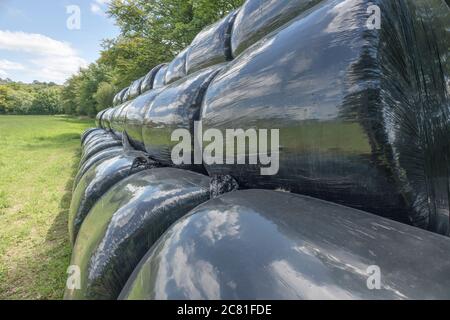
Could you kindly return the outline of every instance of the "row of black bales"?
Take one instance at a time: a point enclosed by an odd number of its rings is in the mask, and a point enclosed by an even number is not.
[[[142,299],[335,299],[340,298],[391,299],[450,298],[450,273],[449,236],[450,109],[449,8],[443,0],[328,0],[270,1],[248,0],[241,8],[203,31],[171,63],[158,66],[115,96],[113,107],[98,113],[96,129],[90,129],[82,136],[83,156],[70,210],[69,228],[74,247],[71,264],[81,267],[81,290],[66,290],[66,299]],[[172,131],[181,127],[193,133],[194,121],[202,120],[204,130],[215,128],[225,134],[225,129],[280,129],[279,171],[275,176],[261,176],[259,165],[214,164],[176,167],[171,161]],[[380,290],[370,290],[366,281],[375,266],[382,274]],[[367,25],[376,4],[382,13],[380,30]],[[213,190],[234,190],[236,186],[241,189],[210,200]]]

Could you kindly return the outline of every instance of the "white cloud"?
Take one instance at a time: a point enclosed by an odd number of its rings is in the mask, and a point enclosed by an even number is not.
[[[30,56],[27,67],[11,62],[0,61],[0,69],[7,70],[4,66],[9,66],[10,70],[24,70],[34,79],[42,81],[53,81],[58,83],[62,83],[71,75],[77,72],[79,68],[87,66],[86,61],[79,56],[76,50],[72,47],[70,43],[58,41],[44,35],[31,33],[6,31],[0,30],[0,50],[14,51],[28,54]]]
[[[105,16],[105,13],[107,8],[111,1],[112,0],[95,0],[95,2],[92,2],[90,6],[91,10],[91,12],[98,15]]]
[[[22,64],[7,60],[3,59],[0,59],[0,69],[7,70],[24,70],[25,67]]]
[[[24,70],[25,68],[22,64],[11,61],[4,59],[0,59],[0,77],[3,78],[7,77],[8,75],[8,70]]]

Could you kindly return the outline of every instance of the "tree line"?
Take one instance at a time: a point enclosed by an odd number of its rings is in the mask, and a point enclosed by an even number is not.
[[[102,110],[111,106],[115,93],[128,86],[135,80],[141,77],[158,64],[171,61],[182,49],[189,45],[196,35],[206,26],[215,22],[242,4],[245,0],[112,0],[108,10],[108,15],[115,20],[121,31],[118,38],[103,40],[100,56],[98,60],[69,78],[62,86],[35,83],[27,85],[15,83],[0,84],[0,113],[38,114],[62,114],[93,116]]]

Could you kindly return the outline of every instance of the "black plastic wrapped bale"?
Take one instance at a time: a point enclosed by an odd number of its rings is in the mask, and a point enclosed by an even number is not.
[[[81,159],[81,163],[84,163],[100,152],[101,152],[107,149],[117,147],[121,147],[123,143],[119,140],[112,139],[110,140],[101,141],[93,145],[88,148],[84,149]]]
[[[113,100],[113,107],[115,107],[121,104],[122,104],[122,100],[125,93],[128,89],[128,87],[123,89],[118,93],[116,94]]]
[[[165,79],[166,73],[168,69],[168,65],[166,64],[162,64],[164,65],[161,65],[158,71],[155,76],[153,83],[153,89],[161,88],[161,87],[165,86]]]
[[[109,108],[105,113],[102,118],[102,127],[106,130],[111,130],[111,118],[116,109],[114,108]]]
[[[142,129],[144,122],[144,118],[153,101],[160,92],[161,92],[162,88],[158,88],[147,92],[138,97],[130,103],[126,117],[125,131],[126,131],[129,140],[133,147],[138,150],[145,151],[145,147],[143,141],[142,133]]]
[[[84,140],[82,144],[82,150],[83,152],[98,143],[109,140],[115,140],[114,136],[109,132],[103,132],[99,131],[101,132],[95,132],[90,135],[85,139]]]
[[[140,152],[127,151],[115,157],[107,159],[98,163],[93,166],[83,175],[74,191],[69,213],[69,233],[72,243],[75,242],[79,229],[84,219],[90,210],[100,197],[105,193],[115,184],[127,177],[133,174],[151,167],[152,163]]]
[[[128,107],[132,101],[132,100],[124,103],[120,106],[114,114],[111,121],[111,129],[114,134],[118,139],[122,139],[122,134],[124,130],[126,115],[128,108]]]
[[[448,234],[449,208],[449,95],[445,80],[449,73],[449,34],[445,27],[450,20],[450,14],[443,1],[373,1],[357,0],[351,1],[325,1],[313,11],[296,19],[286,28],[266,38],[242,54],[217,76],[208,88],[202,110],[203,130],[218,129],[225,138],[227,129],[255,129],[252,146],[259,146],[258,165],[216,164],[205,166],[210,175],[224,174],[233,176],[242,188],[282,189],[312,196],[378,214],[444,234]],[[373,3],[381,7],[383,27],[379,30],[367,27],[368,16],[367,9]],[[232,156],[230,164],[246,157],[246,164],[250,163],[248,149],[239,152],[230,147]],[[272,150],[272,159],[265,159],[264,139],[267,135],[267,150]],[[225,150],[219,150],[216,158],[224,158]],[[276,144],[279,133],[279,154]]]
[[[80,267],[81,275],[81,288],[77,290],[66,290],[65,299],[91,299],[95,300],[104,299],[117,299],[127,280],[138,264],[151,247],[170,226],[192,209],[205,202],[209,199],[209,177],[189,171],[171,168],[157,168],[146,170],[129,177],[117,184],[100,199],[87,216],[80,230],[72,255],[71,265],[76,265]]]
[[[186,61],[186,70],[189,75],[201,69],[228,61],[232,59],[231,50],[231,34],[233,23],[236,17],[237,11],[233,11],[220,21],[210,26],[206,27],[203,31],[199,33],[193,41],[187,54]]]
[[[120,104],[120,96],[121,92],[119,92],[114,96],[113,101],[113,106],[116,106]]]
[[[276,30],[295,18],[303,12],[313,7],[324,0],[298,0],[290,1],[268,0],[264,1],[258,0],[247,0],[242,7],[235,20],[231,38],[231,46],[234,58],[236,57],[250,46],[257,42],[265,36]]]
[[[131,89],[129,86],[124,92],[122,96],[122,104],[130,100],[130,97]]]
[[[181,51],[168,66],[168,68],[165,75],[165,84],[169,84],[178,80],[186,76],[186,59],[187,53],[190,48],[189,46],[182,51]]]
[[[123,147],[119,146],[115,146],[115,147],[108,148],[97,153],[92,156],[84,161],[80,162],[80,167],[76,176],[74,180],[74,188],[75,188],[81,178],[93,165],[109,158],[115,157],[116,156],[123,152]]]
[[[202,101],[207,87],[216,74],[223,68],[223,65],[219,65],[208,68],[184,78],[172,84],[165,87],[153,101],[145,116],[142,133],[146,151],[153,159],[165,165],[173,165],[171,157],[173,147],[179,143],[172,140],[172,133],[178,129],[187,129],[193,136],[194,130],[194,121],[199,120],[199,115]],[[192,167],[187,162],[185,168]],[[194,164],[193,155],[191,164]],[[194,140],[191,141],[193,147]]]
[[[105,118],[107,115],[107,111],[108,113],[111,108],[108,108],[100,112],[103,113],[100,116],[98,127],[106,130],[107,127],[105,122]]]
[[[81,144],[83,144],[86,139],[90,136],[92,135],[101,134],[105,133],[105,131],[99,128],[89,128],[82,133],[81,138]]]
[[[115,135],[121,139],[122,139],[122,134],[124,130],[125,132],[126,121],[128,110],[133,102],[135,100],[130,100],[132,101],[125,102],[123,106],[115,113],[113,123],[112,125],[112,129]]]
[[[95,120],[95,124],[97,128],[101,128],[101,118],[106,111],[108,109],[105,109],[97,113]]]
[[[120,97],[120,101],[119,105],[127,101],[129,96],[130,90],[130,89],[131,88],[127,87],[123,89],[122,89]]]
[[[144,79],[144,77],[143,77],[139,79],[135,81],[134,81],[130,87],[130,92],[129,99],[131,100],[135,98],[141,94],[141,86],[142,82]]]
[[[141,84],[141,94],[142,94],[154,88],[153,87],[153,86],[155,78],[157,74],[161,68],[165,64],[160,64],[152,69],[145,77]]]
[[[154,245],[135,270],[120,296],[121,299],[133,299],[192,300],[197,299],[254,300],[303,299],[307,300],[358,299],[450,299],[450,261],[447,256],[450,249],[450,239],[436,234],[350,208],[304,196],[281,192],[262,190],[248,190],[230,193],[201,205],[179,221]]]

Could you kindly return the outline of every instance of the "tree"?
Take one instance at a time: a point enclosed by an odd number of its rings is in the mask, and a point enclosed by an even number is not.
[[[59,88],[49,88],[44,89],[37,92],[35,97],[31,104],[30,113],[35,114],[57,114],[62,112]]]
[[[96,108],[98,112],[112,106],[113,101],[116,91],[114,86],[109,83],[105,82],[103,82],[99,84],[98,89],[94,96],[95,100],[96,100],[97,104]]]

